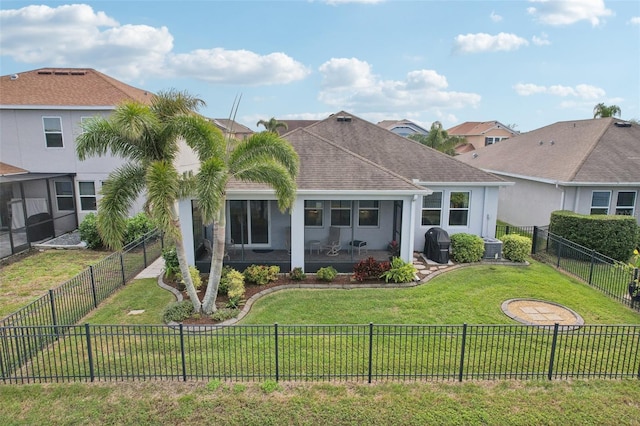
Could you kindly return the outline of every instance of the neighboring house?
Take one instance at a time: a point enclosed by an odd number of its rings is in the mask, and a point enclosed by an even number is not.
[[[92,69],[45,68],[0,77],[0,152],[3,168],[14,167],[13,172],[3,173],[0,179],[0,214],[2,231],[11,241],[26,243],[12,245],[11,253],[18,251],[40,237],[50,238],[75,229],[85,215],[96,210],[101,184],[113,169],[123,164],[123,159],[110,156],[90,158],[81,162],[76,155],[75,139],[81,133],[80,122],[97,115],[108,116],[120,102],[131,100],[150,103],[152,93],[130,86]],[[24,229],[35,219],[40,223],[48,222],[46,235]]]
[[[277,129],[279,136],[293,131],[299,128],[303,128],[318,122],[318,120],[278,120],[278,121],[286,124],[287,128],[285,129],[281,127]]]
[[[446,130],[450,136],[456,136],[463,137],[467,140],[467,145],[461,145],[456,148],[456,153],[460,154],[471,151],[480,147],[490,145],[506,139],[510,138],[520,133],[499,122],[495,121],[477,122],[465,122]]]
[[[233,120],[227,119],[222,119],[218,118],[216,119],[209,119],[213,124],[221,130],[226,137],[230,137],[239,140],[243,140],[250,136],[250,135],[254,133],[251,129]]]
[[[321,267],[332,265],[344,272],[351,271],[358,259],[373,256],[379,260],[388,260],[388,244],[392,241],[399,242],[401,258],[410,262],[414,251],[423,251],[426,231],[435,226],[443,227],[450,234],[463,232],[492,237],[495,232],[499,188],[510,183],[407,138],[401,137],[374,124],[342,111],[312,125],[295,129],[284,136],[292,145],[300,157],[297,198],[290,212],[280,213],[273,190],[264,185],[241,182],[230,182],[227,192],[227,241],[234,240],[227,248],[225,263],[240,269],[252,263],[279,264],[284,272],[299,266],[312,273]],[[201,222],[196,200],[186,199],[180,201],[180,217],[184,219],[183,228],[189,261],[203,270],[208,270],[210,259],[204,248],[204,239],[211,237],[211,227]],[[331,251],[329,238],[332,228],[339,231],[339,252]],[[359,241],[353,248],[348,244],[353,241]]]
[[[400,120],[384,120],[377,123],[377,125],[396,134],[400,136],[406,137],[410,136],[414,134],[426,135],[430,134],[428,130],[411,121],[406,119]]]
[[[621,214],[635,216],[640,224],[638,197],[640,189],[640,126],[614,118],[594,119],[558,122],[514,137],[512,142],[489,146],[455,157],[459,160],[515,182],[514,186],[500,188],[499,219],[514,225],[548,225],[551,211],[568,210],[582,214]]]

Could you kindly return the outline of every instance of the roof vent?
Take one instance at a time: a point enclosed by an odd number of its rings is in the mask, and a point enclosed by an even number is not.
[[[474,158],[474,159],[478,157],[478,154],[477,153],[473,153],[472,158]]]
[[[613,124],[617,127],[631,127],[631,123],[629,122],[616,122]]]
[[[550,142],[551,145],[554,145],[555,142],[552,140]]]
[[[337,116],[337,121],[340,122],[351,122],[352,118],[351,116]]]
[[[543,145],[544,142],[541,140],[540,142],[539,140],[539,145]]]
[[[13,74],[10,76],[10,80],[17,80],[19,77],[19,75],[17,74]]]

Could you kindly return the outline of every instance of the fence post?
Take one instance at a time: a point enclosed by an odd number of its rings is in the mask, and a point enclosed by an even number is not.
[[[538,237],[538,227],[536,226],[534,226],[533,230],[532,241],[531,254],[534,255],[536,254],[537,243]]]
[[[121,269],[122,283],[123,287],[126,283],[126,279],[125,268],[124,263],[123,254],[124,253],[120,252],[120,263]]]
[[[58,334],[58,330],[56,326],[58,325],[56,312],[55,307],[55,299],[54,294],[52,289],[49,289],[49,294],[51,310],[52,319],[52,323],[54,327],[54,332],[57,337]]]
[[[550,358],[549,364],[548,375],[548,380],[552,380],[552,376],[554,364],[555,355],[557,340],[558,335],[559,325],[560,324],[556,323],[554,325],[554,332],[552,342]]]
[[[95,283],[94,273],[93,266],[91,265],[89,266],[91,285],[92,289],[92,293],[94,305],[94,308],[97,308],[98,305],[97,298]]]
[[[592,280],[595,262],[595,251],[593,248],[591,251],[590,267],[588,281],[587,281],[590,286],[592,284]]]
[[[147,268],[147,258],[146,245],[145,240],[146,242],[146,237],[142,239],[143,256],[144,260],[144,268]]]
[[[278,329],[278,325],[276,322],[274,325],[274,329],[275,357],[275,379],[277,383],[279,380],[279,358]]]
[[[464,322],[463,327],[462,342],[461,347],[460,364],[459,371],[459,375],[458,379],[460,383],[461,381],[462,383],[464,366],[465,354],[466,341],[467,329],[467,324],[465,323]]]
[[[185,383],[187,379],[186,374],[186,361],[185,357],[184,336],[183,325],[181,322],[179,326],[180,338],[181,362],[182,366],[182,378]]]
[[[564,244],[562,240],[564,239],[560,238],[558,240],[557,259],[557,265],[556,265],[559,269],[560,265],[562,248]]]
[[[369,343],[368,364],[368,384],[372,383],[372,362],[373,340],[373,324],[374,323],[370,322],[369,327]]]
[[[85,323],[85,334],[86,338],[87,350],[89,366],[90,382],[94,382],[95,375],[94,368],[92,352],[91,340],[90,335],[90,327],[88,323]]]
[[[3,383],[5,383],[8,378],[8,374],[5,371],[5,360],[8,364],[9,360],[9,356],[5,353],[7,345],[5,341],[6,339],[4,326],[0,329],[1,345],[2,349],[0,352],[0,375],[1,373]]]
[[[506,235],[509,235],[510,233],[510,226],[508,225],[506,225],[505,232]]]

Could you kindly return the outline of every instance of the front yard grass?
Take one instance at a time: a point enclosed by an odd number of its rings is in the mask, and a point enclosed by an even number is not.
[[[28,255],[19,261],[5,265],[0,265],[0,319],[18,310],[44,294],[49,290],[57,287],[81,272],[89,266],[108,256],[111,252],[88,250],[47,250]]]

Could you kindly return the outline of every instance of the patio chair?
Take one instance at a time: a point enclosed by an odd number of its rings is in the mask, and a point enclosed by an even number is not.
[[[327,249],[327,256],[337,256],[341,249],[340,232],[340,228],[331,226],[330,229],[328,238],[324,248]]]

